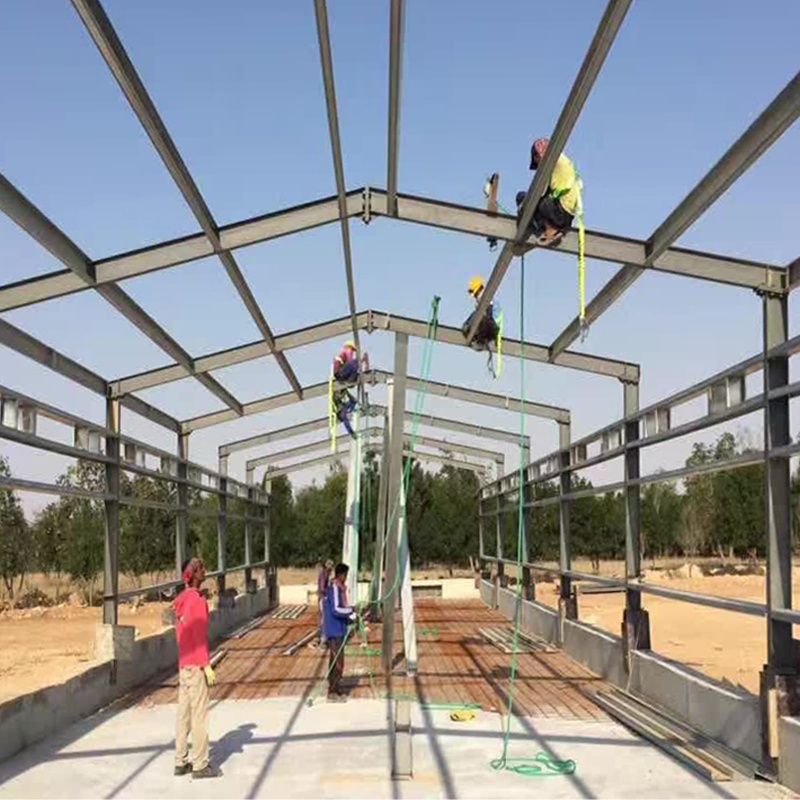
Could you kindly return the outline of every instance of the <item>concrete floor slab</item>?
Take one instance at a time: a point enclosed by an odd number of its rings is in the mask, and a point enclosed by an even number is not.
[[[60,798],[191,797],[385,798],[477,797],[531,798],[542,797],[751,798],[792,796],[779,787],[757,781],[711,784],[614,722],[524,718],[513,721],[510,756],[532,756],[541,751],[577,761],[576,775],[529,779],[508,772],[496,773],[489,764],[502,750],[503,717],[481,710],[474,722],[452,723],[448,711],[412,708],[415,779],[394,784],[389,778],[389,733],[385,700],[352,700],[345,704],[316,703],[310,708],[299,698],[273,698],[264,700],[219,701],[211,713],[212,757],[223,767],[223,778],[201,782],[172,776],[175,705],[165,704],[97,714],[30,748],[0,766],[0,798]]]

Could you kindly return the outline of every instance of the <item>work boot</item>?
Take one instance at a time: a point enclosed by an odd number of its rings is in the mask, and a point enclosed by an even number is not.
[[[174,776],[183,776],[192,773],[192,763],[187,763],[182,765],[176,765],[174,769]]]
[[[347,698],[345,694],[338,692],[332,692],[327,695],[327,701],[333,703],[339,703],[346,702]]]
[[[200,770],[192,772],[192,778],[195,779],[214,778],[222,776],[222,772],[220,768],[209,763],[207,766]]]

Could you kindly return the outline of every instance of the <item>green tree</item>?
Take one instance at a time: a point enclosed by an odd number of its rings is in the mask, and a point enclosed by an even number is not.
[[[32,540],[30,528],[27,523],[19,499],[12,490],[0,487],[0,574],[10,598],[14,597],[14,580],[19,578],[17,591],[21,590],[25,575],[30,565],[32,553]],[[11,473],[7,459],[0,456],[0,476],[10,477]]]
[[[644,486],[641,501],[641,521],[642,555],[653,560],[676,552],[680,545],[681,516],[683,499],[678,493],[674,481],[662,481]]]

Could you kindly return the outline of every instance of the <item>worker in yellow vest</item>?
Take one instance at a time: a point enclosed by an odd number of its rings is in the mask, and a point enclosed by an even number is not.
[[[563,152],[558,158],[552,173],[548,189],[539,201],[528,229],[527,236],[535,236],[541,245],[555,245],[571,227],[576,213],[580,213],[582,185],[573,163]],[[541,162],[549,144],[549,139],[541,138],[534,141],[531,150],[530,170],[536,170]],[[521,214],[526,192],[521,190],[516,197],[518,216]]]

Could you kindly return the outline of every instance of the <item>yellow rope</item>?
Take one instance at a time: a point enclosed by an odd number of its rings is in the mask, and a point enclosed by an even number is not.
[[[575,187],[577,190],[577,197],[576,214],[578,222],[578,242],[579,246],[578,259],[578,278],[579,312],[580,325],[582,333],[582,338],[585,338],[588,328],[585,319],[585,231],[583,212],[582,190],[583,186],[581,179],[577,176]]]
[[[497,363],[497,370],[495,378],[499,378],[502,371],[502,348],[503,340],[504,318],[504,313],[501,311],[499,315],[498,330],[496,341]]]
[[[335,409],[334,396],[334,377],[333,368],[331,368],[328,391],[328,423],[331,442],[331,452],[336,453],[337,437],[337,432],[338,422]]]

